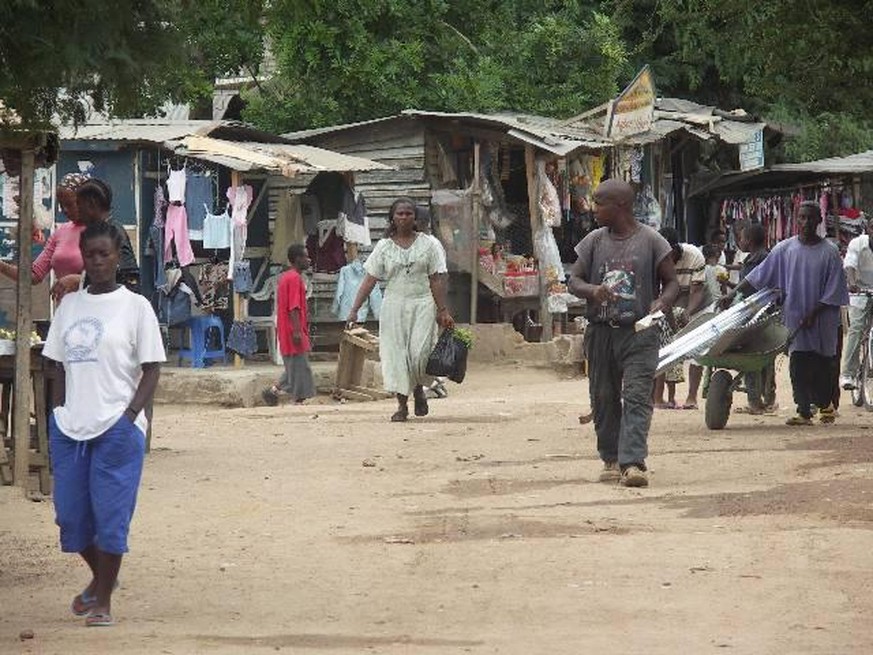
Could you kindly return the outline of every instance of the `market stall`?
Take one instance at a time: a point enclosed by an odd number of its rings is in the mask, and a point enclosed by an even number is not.
[[[76,169],[103,178],[112,177],[118,191],[113,213],[127,225],[137,245],[144,295],[153,298],[170,346],[182,356],[182,362],[200,366],[224,359],[225,351],[233,353],[237,366],[267,349],[276,358],[272,311],[275,282],[284,265],[287,245],[306,240],[300,205],[277,210],[272,204],[279,183],[329,173],[354,179],[354,173],[363,170],[385,170],[389,167],[359,157],[347,156],[310,146],[291,144],[287,140],[232,121],[167,121],[144,119],[85,125],[64,132],[60,174]]]
[[[727,230],[729,249],[736,246],[736,226],[743,221],[758,223],[765,228],[769,247],[797,233],[796,217],[801,202],[812,201],[819,205],[823,219],[819,235],[830,239],[844,251],[851,239],[863,233],[866,228],[864,214],[870,210],[870,200],[873,196],[873,150],[848,156],[800,163],[775,165],[751,174],[741,175],[725,175],[700,193],[707,198],[712,224]]]

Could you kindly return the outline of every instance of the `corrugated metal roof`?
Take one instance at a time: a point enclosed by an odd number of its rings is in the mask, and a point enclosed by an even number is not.
[[[781,164],[772,166],[767,170],[783,172],[803,172],[819,174],[857,174],[873,172],[873,150],[870,150],[843,157],[834,157],[801,163]]]
[[[449,120],[465,120],[505,129],[512,136],[533,144],[540,148],[562,156],[579,148],[584,147],[596,150],[612,144],[586,126],[569,126],[556,119],[517,113],[506,113],[484,114],[468,112],[451,113],[414,110],[405,110],[402,115]]]
[[[384,117],[363,121],[309,129],[286,133],[282,135],[286,139],[297,142],[306,140],[308,138],[342,131],[355,128],[403,119],[402,115],[393,115]]]
[[[326,171],[337,172],[353,172],[377,170],[392,170],[387,166],[367,159],[341,154],[311,146],[293,144],[266,144],[258,142],[235,142],[201,136],[189,136],[179,141],[172,141],[164,144],[178,154],[206,160],[240,171],[264,170],[289,177],[293,177],[301,173],[314,173]]]
[[[734,145],[751,141],[758,131],[767,127],[766,123],[754,121],[741,109],[728,112],[680,98],[658,98],[655,103],[654,122],[649,131],[624,138],[619,143],[629,145],[643,145],[656,142],[671,134],[683,131],[703,140],[716,138],[726,143]],[[567,125],[582,128],[587,128],[592,132],[600,129],[606,112],[607,104],[569,121]]]
[[[131,119],[108,121],[97,121],[77,126],[65,126],[60,129],[61,140],[110,141],[119,141],[161,144],[166,142],[179,140],[192,135],[209,136],[235,141],[255,141],[269,143],[284,143],[288,141],[280,136],[263,131],[241,122],[229,120],[172,120],[164,118],[155,119]]]
[[[159,143],[181,139],[188,135],[201,134],[206,135],[221,125],[221,122],[202,120],[173,121],[165,119],[135,119],[129,120],[84,124],[77,126],[61,126],[60,134],[61,140],[102,140]]]

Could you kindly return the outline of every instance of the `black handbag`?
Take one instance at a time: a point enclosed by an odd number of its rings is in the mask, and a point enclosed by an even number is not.
[[[158,306],[158,312],[159,322],[168,326],[173,326],[181,324],[187,321],[191,316],[191,297],[177,286],[168,294],[163,291],[159,291]]]

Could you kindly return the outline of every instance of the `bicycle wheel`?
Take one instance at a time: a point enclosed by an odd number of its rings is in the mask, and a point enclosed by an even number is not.
[[[861,376],[860,385],[863,405],[867,411],[873,411],[873,331],[867,333],[867,335],[863,344],[863,350],[861,354]]]

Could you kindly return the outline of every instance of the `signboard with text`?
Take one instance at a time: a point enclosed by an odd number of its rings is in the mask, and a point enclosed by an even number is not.
[[[605,136],[617,139],[649,131],[653,122],[656,93],[652,74],[648,66],[645,66],[615,100],[610,103],[607,111],[605,127]]]
[[[746,143],[739,144],[739,163],[741,171],[749,171],[758,169],[764,167],[764,153],[763,128],[756,131],[754,138]]]

